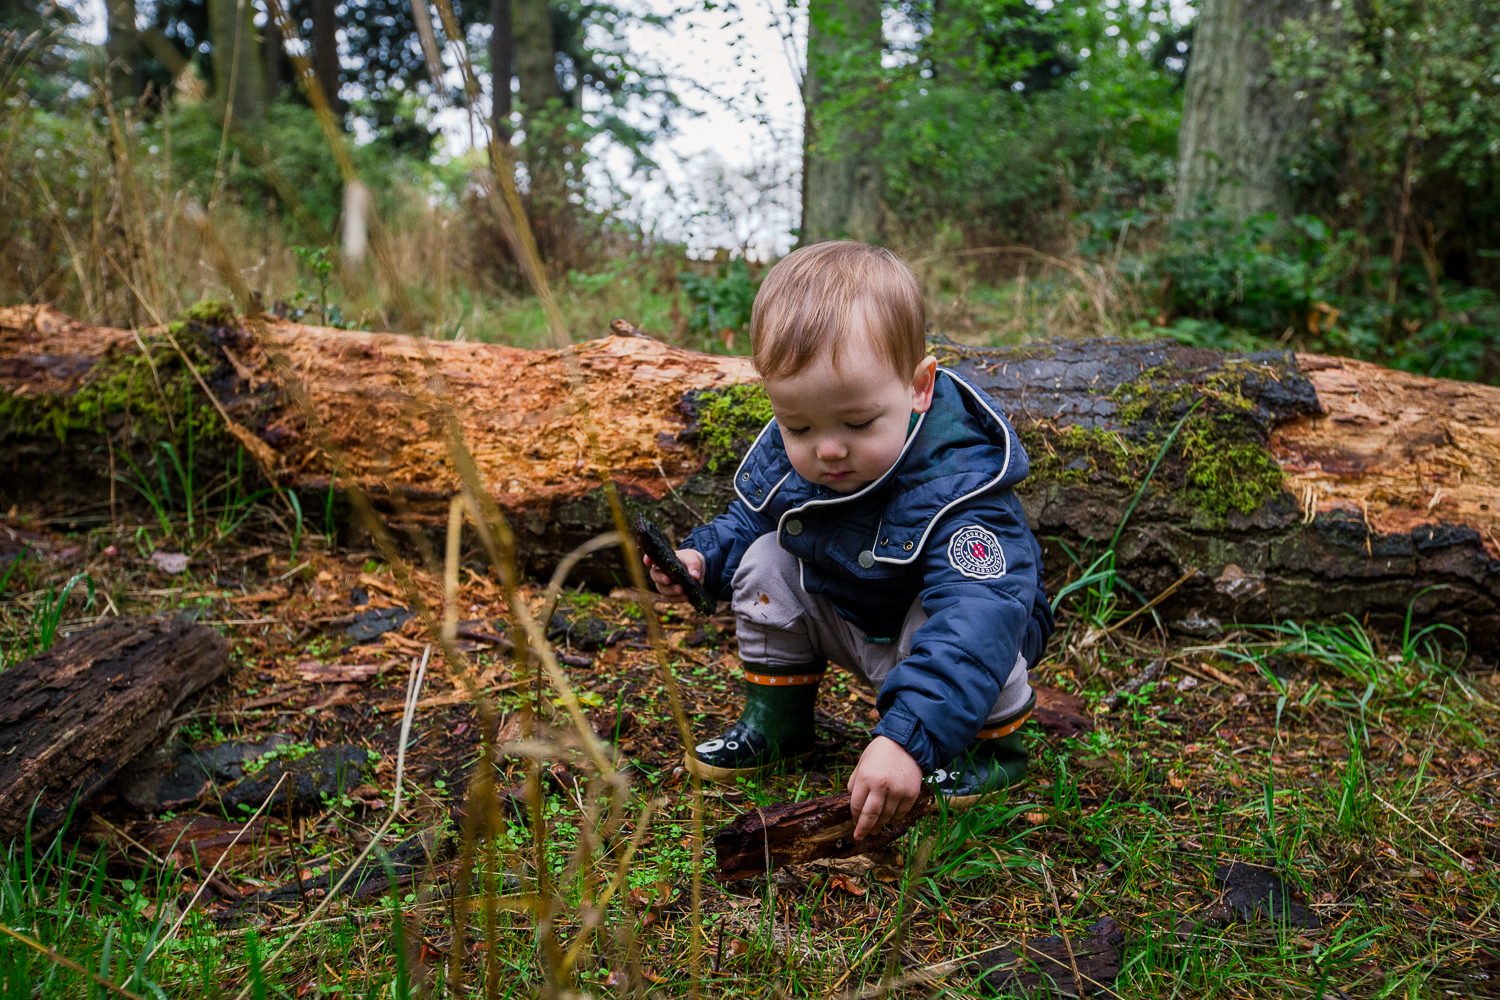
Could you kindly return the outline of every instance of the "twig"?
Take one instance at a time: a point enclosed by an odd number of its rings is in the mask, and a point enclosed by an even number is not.
[[[1158,675],[1166,664],[1166,658],[1161,658],[1154,661],[1104,701],[1103,708],[1107,711],[1111,710],[1122,698],[1135,694],[1139,689]]]
[[[1467,871],[1473,863],[1454,849],[1443,839],[1414,820],[1397,807],[1372,790],[1373,796],[1407,822],[1411,824],[1447,850],[1456,858]]]
[[[1177,591],[1181,586],[1200,571],[1197,566],[1188,568],[1180,578],[1160,593],[1149,602],[1120,621],[1106,628],[1101,635],[1106,635],[1119,629],[1133,620],[1140,615],[1150,610]]]
[[[1058,921],[1059,932],[1063,940],[1068,956],[1076,992],[1081,999],[1084,995],[1083,978],[1079,970],[1070,937],[1064,925],[1064,920],[1056,892],[1046,865],[1047,858],[1043,856],[1041,869]]]

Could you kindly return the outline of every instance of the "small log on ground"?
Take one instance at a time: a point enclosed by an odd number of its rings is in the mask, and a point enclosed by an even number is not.
[[[102,788],[122,765],[151,745],[185,699],[221,676],[228,664],[228,642],[211,628],[169,621],[120,617],[79,632],[58,642],[51,650],[17,664],[0,675],[0,845],[24,834],[29,818],[33,837],[51,833],[65,820],[70,810]]]
[[[743,813],[713,836],[719,879],[726,881],[745,878],[766,872],[768,858],[772,868],[830,858],[843,858],[878,850],[902,836],[915,822],[933,810],[936,799],[925,785],[918,799],[906,816],[857,842],[853,837],[855,825],[848,792],[792,803],[780,803]]]
[[[1471,650],[1500,654],[1500,388],[1411,375],[1358,361],[1277,351],[1246,355],[1159,342],[1100,340],[991,349],[934,341],[938,359],[985,390],[1018,429],[1032,462],[1032,476],[1018,488],[1054,586],[1078,573],[1067,552],[1091,560],[1104,552],[1131,510],[1113,559],[1130,607],[1189,577],[1153,611],[1177,631],[1206,637],[1239,623],[1355,616],[1376,630],[1399,630],[1413,600],[1417,623],[1444,622],[1466,631]],[[450,458],[450,426],[467,442],[489,494],[512,521],[526,569],[548,575],[564,553],[613,525],[602,494],[606,478],[675,538],[722,510],[734,494],[730,477],[760,418],[749,360],[678,349],[648,337],[609,336],[557,352],[307,327],[263,317],[251,322],[202,313],[176,333],[228,413],[264,443],[278,485],[308,494],[303,509],[321,511],[337,467],[340,485],[358,484],[391,522],[441,533],[458,481]],[[134,334],[86,326],[44,306],[0,308],[0,504],[105,502],[128,457],[143,469],[155,440],[183,434],[171,407],[194,398],[190,376],[153,331],[141,331],[155,368],[141,364]],[[577,572],[604,584],[622,573],[615,552],[588,556]],[[197,451],[220,474],[234,442],[204,430]],[[585,417],[569,385],[569,370],[580,373]]]

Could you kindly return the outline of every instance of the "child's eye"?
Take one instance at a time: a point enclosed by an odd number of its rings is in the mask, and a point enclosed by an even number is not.
[[[855,431],[861,431],[870,428],[877,418],[870,418],[872,419],[859,424],[846,424],[846,426]]]
[[[799,436],[806,433],[809,428],[805,427],[801,428],[792,428],[783,426],[782,431],[793,436]]]

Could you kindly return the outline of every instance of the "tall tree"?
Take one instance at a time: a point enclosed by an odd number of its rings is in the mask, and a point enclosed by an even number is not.
[[[1305,16],[1314,7],[1305,0],[1203,0],[1195,24],[1179,144],[1178,214],[1193,215],[1208,199],[1241,219],[1266,210],[1286,214],[1289,202],[1284,163],[1288,140],[1306,120],[1306,102],[1291,100],[1286,86],[1272,77],[1269,43],[1288,17]]]
[[[844,237],[873,241],[880,239],[882,206],[880,168],[875,156],[880,132],[868,108],[869,99],[881,77],[882,30],[880,0],[810,0],[806,68],[803,85],[805,116],[803,163],[803,214],[800,238],[804,244]]]
[[[255,10],[249,0],[208,0],[209,32],[216,57],[213,64],[215,99],[232,106],[234,121],[241,124],[253,124],[261,119],[266,98],[265,79],[257,28],[253,21]]]
[[[274,101],[279,98],[284,75],[284,48],[279,27],[274,18],[269,18],[263,32],[266,85],[267,93],[270,100]]]
[[[110,95],[117,102],[133,101],[140,94],[141,82],[140,42],[137,33],[135,0],[106,0],[107,26],[106,52],[107,64],[106,76]]]
[[[312,0],[311,7],[313,26],[312,42],[314,69],[330,106],[336,116],[342,116],[347,108],[341,98],[342,72],[338,43],[339,20],[337,14],[338,0]]]
[[[514,43],[512,24],[512,0],[490,0],[490,18],[492,30],[490,45],[490,53],[492,80],[492,128],[497,139],[508,142],[511,134],[510,117],[512,110],[512,91]]]
[[[551,9],[548,0],[513,0],[514,24],[515,67],[519,80],[519,98],[523,114],[530,116],[544,109],[550,101],[561,97],[556,68],[556,50]]]

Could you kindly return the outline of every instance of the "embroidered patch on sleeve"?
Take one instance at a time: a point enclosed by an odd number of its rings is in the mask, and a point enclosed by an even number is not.
[[[996,535],[987,529],[974,525],[968,525],[959,528],[951,538],[948,552],[951,565],[963,575],[975,579],[994,579],[1005,575],[1007,567],[1003,550]]]

